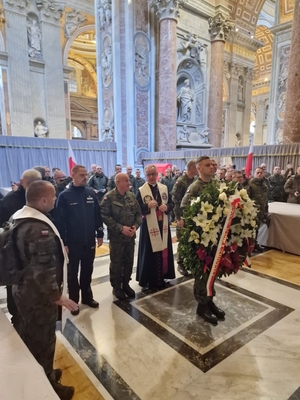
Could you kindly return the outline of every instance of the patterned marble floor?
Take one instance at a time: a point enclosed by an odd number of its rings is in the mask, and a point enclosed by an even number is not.
[[[183,278],[178,275],[169,288],[161,292],[147,295],[142,294],[133,274],[132,286],[137,292],[137,297],[131,301],[120,302],[113,298],[108,276],[109,255],[96,259],[93,285],[94,297],[100,304],[99,310],[91,310],[83,305],[77,318],[69,315],[64,332],[60,339],[104,399],[181,400],[284,400],[300,398],[300,337],[299,333],[300,313],[300,286],[267,276],[260,272],[242,270],[236,275],[218,281],[216,285],[216,303],[226,311],[226,319],[215,327],[208,324],[195,314],[196,303],[193,297],[191,278]],[[0,294],[0,306],[5,309],[2,288]],[[98,397],[81,397],[92,400]]]

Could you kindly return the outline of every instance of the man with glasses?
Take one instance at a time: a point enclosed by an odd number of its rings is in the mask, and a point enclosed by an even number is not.
[[[139,190],[137,196],[137,200],[140,205],[143,217],[140,234],[137,269],[137,280],[144,290],[150,290],[153,292],[165,288],[165,279],[174,279],[175,275],[173,254],[171,237],[168,219],[168,215],[173,209],[174,205],[169,195],[167,187],[157,181],[158,172],[155,165],[149,165],[145,167],[145,174],[147,181]]]

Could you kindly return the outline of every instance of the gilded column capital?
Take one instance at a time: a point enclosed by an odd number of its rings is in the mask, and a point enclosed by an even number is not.
[[[234,24],[231,20],[226,17],[221,13],[217,13],[214,17],[209,17],[208,21],[209,25],[209,32],[211,36],[211,41],[226,41],[230,33],[234,26]]]
[[[180,15],[179,14],[179,10],[186,1],[187,0],[148,0],[148,3],[150,7],[151,10],[152,6],[156,11],[156,15],[159,20],[160,21],[164,19],[173,19],[177,21]]]

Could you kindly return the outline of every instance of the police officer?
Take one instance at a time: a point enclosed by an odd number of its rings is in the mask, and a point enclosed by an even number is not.
[[[135,294],[134,290],[128,285],[131,278],[134,255],[134,248],[136,232],[142,221],[142,216],[140,207],[134,195],[129,191],[130,181],[127,174],[120,173],[116,175],[116,188],[106,194],[101,204],[101,211],[103,222],[108,226],[108,234],[110,242],[110,281],[113,288],[113,293],[119,300],[125,300],[126,296],[134,298]]]
[[[217,325],[218,319],[223,320],[226,313],[216,306],[211,297],[207,296],[207,293],[205,276],[195,276],[194,289],[194,295],[198,303],[197,312],[204,320],[213,324],[213,325]],[[182,201],[181,206],[183,208],[188,207],[192,199],[198,197],[203,189],[208,185],[213,182],[213,178],[215,171],[214,166],[211,162],[210,158],[206,156],[201,156],[196,161],[196,167],[200,177],[190,186]],[[215,296],[215,292],[213,288],[213,296]]]
[[[176,182],[173,188],[172,194],[172,198],[174,205],[174,210],[175,218],[177,223],[176,230],[176,234],[178,241],[180,237],[180,232],[184,225],[182,217],[183,216],[183,212],[180,206],[183,198],[188,188],[193,182],[197,173],[196,165],[194,160],[190,160],[187,164],[187,169],[186,174],[181,176]],[[182,260],[177,250],[177,257],[178,271],[183,275],[188,275],[188,272],[183,268],[182,264]]]
[[[20,321],[15,327],[24,342],[37,361],[44,369],[45,373],[58,396],[63,400],[68,400],[72,398],[74,393],[74,387],[63,386],[58,382],[62,374],[61,370],[54,370],[53,366],[56,337],[55,332],[57,316],[57,305],[63,306],[72,311],[78,308],[77,304],[61,294],[60,289],[57,284],[56,270],[58,266],[63,267],[65,254],[63,244],[55,227],[46,214],[54,207],[55,198],[55,190],[52,184],[46,181],[35,181],[29,185],[26,191],[27,205],[13,215],[14,220],[18,223],[16,227],[16,245],[20,261],[20,267],[24,272],[20,284],[12,286],[13,296],[21,317]]]
[[[103,242],[103,226],[98,201],[95,193],[93,189],[86,186],[87,180],[87,171],[85,167],[81,165],[76,165],[72,170],[73,183],[71,183],[69,188],[60,193],[56,204],[57,212],[57,222],[61,235],[69,254],[68,275],[68,281],[69,297],[78,304],[79,300],[79,291],[81,290],[82,303],[94,308],[98,307],[99,303],[94,300],[91,288],[91,281],[93,269],[93,264],[95,256],[95,238],[96,236],[99,248]],[[79,262],[81,266],[80,271],[80,285],[78,279]],[[72,312],[73,316],[79,314],[79,308],[74,312]]]

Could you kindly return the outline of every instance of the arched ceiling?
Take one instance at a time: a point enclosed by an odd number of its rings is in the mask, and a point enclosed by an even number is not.
[[[255,38],[265,43],[263,47],[257,50],[255,59],[254,72],[254,82],[269,81],[271,76],[272,62],[272,53],[273,35],[267,27],[263,26],[258,26],[255,33]]]
[[[249,30],[249,32],[254,33],[255,30],[258,23],[259,17],[266,0],[232,0],[228,0],[228,5],[230,12],[230,17],[234,20],[237,25]],[[293,19],[293,12],[295,0],[280,0],[280,23],[286,22]],[[276,3],[276,0],[267,0],[270,3]]]

